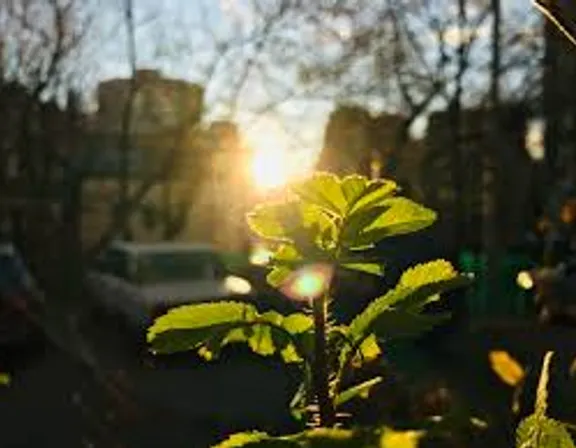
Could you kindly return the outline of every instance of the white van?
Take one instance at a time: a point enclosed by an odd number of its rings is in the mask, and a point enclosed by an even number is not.
[[[252,286],[248,281],[240,277],[228,275],[220,255],[214,247],[204,244],[190,244],[166,242],[158,243],[146,243],[116,242],[109,247],[98,261],[96,268],[88,274],[88,285],[99,306],[108,313],[118,315],[127,321],[129,325],[138,329],[142,329],[151,324],[153,319],[164,313],[170,308],[179,305],[205,301],[226,299],[239,296],[248,297],[252,291]]]

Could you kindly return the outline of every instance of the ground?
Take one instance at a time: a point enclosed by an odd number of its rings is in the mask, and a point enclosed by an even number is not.
[[[239,354],[228,356],[219,363],[204,364],[187,354],[151,365],[140,358],[137,341],[112,321],[93,320],[85,318],[53,326],[49,331],[50,341],[45,353],[26,369],[14,372],[13,383],[0,392],[0,420],[2,424],[0,447],[35,447],[47,442],[62,447],[205,447],[236,430],[259,428],[274,431],[288,428],[289,418],[286,408],[296,383],[296,376],[275,361]],[[546,350],[558,351],[552,373],[551,411],[556,417],[569,418],[576,399],[569,369],[576,346],[576,328],[543,328],[530,321],[478,323],[467,330],[454,330],[425,338],[412,353],[412,367],[405,368],[417,377],[424,371],[448,385],[468,403],[471,411],[496,427],[511,427],[510,406],[513,389],[499,381],[488,366],[488,351],[495,349],[508,350],[529,372],[522,412],[528,412],[541,359]],[[505,438],[498,438],[503,447]]]

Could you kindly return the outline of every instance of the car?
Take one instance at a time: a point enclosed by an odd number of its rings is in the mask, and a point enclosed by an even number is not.
[[[219,251],[209,244],[164,242],[156,243],[115,242],[102,254],[95,268],[87,274],[88,286],[100,311],[119,317],[132,329],[140,331],[146,328],[159,316],[176,306],[209,301],[239,298],[249,300],[252,292],[252,286],[248,280],[228,273]]]
[[[45,335],[42,325],[42,316],[44,308],[44,298],[20,254],[12,243],[0,243],[0,367],[9,369],[23,362],[27,362],[43,352],[45,345]]]

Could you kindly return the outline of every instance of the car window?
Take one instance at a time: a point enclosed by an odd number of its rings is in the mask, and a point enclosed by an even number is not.
[[[126,252],[116,249],[109,249],[98,262],[98,270],[104,273],[127,280],[130,279],[129,258],[128,254]]]
[[[217,254],[207,251],[194,251],[186,252],[181,251],[169,252],[140,254],[138,258],[137,271],[136,275],[138,282],[143,284],[182,281],[209,280],[222,277],[224,274],[224,267]]]

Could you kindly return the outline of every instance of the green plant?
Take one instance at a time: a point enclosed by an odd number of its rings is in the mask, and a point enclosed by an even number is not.
[[[547,352],[544,358],[543,364],[537,390],[534,413],[522,420],[517,429],[516,436],[516,448],[574,448],[575,446],[567,428],[570,425],[551,418],[547,415],[548,397],[547,387],[549,379],[549,367],[553,356],[553,352]]]
[[[251,304],[240,302],[221,302],[182,306],[157,319],[147,334],[153,352],[168,353],[193,349],[208,360],[215,358],[223,347],[232,343],[246,343],[255,353],[266,356],[278,355],[286,362],[301,366],[303,382],[291,403],[293,415],[317,428],[292,436],[273,438],[261,433],[245,433],[233,437],[219,446],[326,446],[328,439],[338,446],[414,446],[422,432],[397,433],[385,428],[348,430],[340,428],[340,410],[345,403],[357,397],[365,397],[383,378],[376,377],[359,384],[348,385],[353,370],[381,355],[381,345],[392,339],[421,334],[448,317],[445,313],[426,313],[426,305],[439,299],[439,293],[469,284],[470,278],[458,274],[448,261],[436,260],[415,266],[404,272],[396,286],[385,294],[375,299],[347,325],[334,322],[330,312],[334,272],[340,269],[356,271],[382,276],[385,269],[382,258],[369,253],[376,243],[387,237],[418,231],[432,224],[437,217],[433,211],[397,194],[398,186],[391,180],[372,180],[356,175],[339,178],[329,173],[317,173],[310,178],[291,187],[289,197],[281,201],[258,205],[247,217],[251,229],[275,248],[267,281],[290,296],[307,304],[306,310],[285,316],[273,311],[261,313]]]

